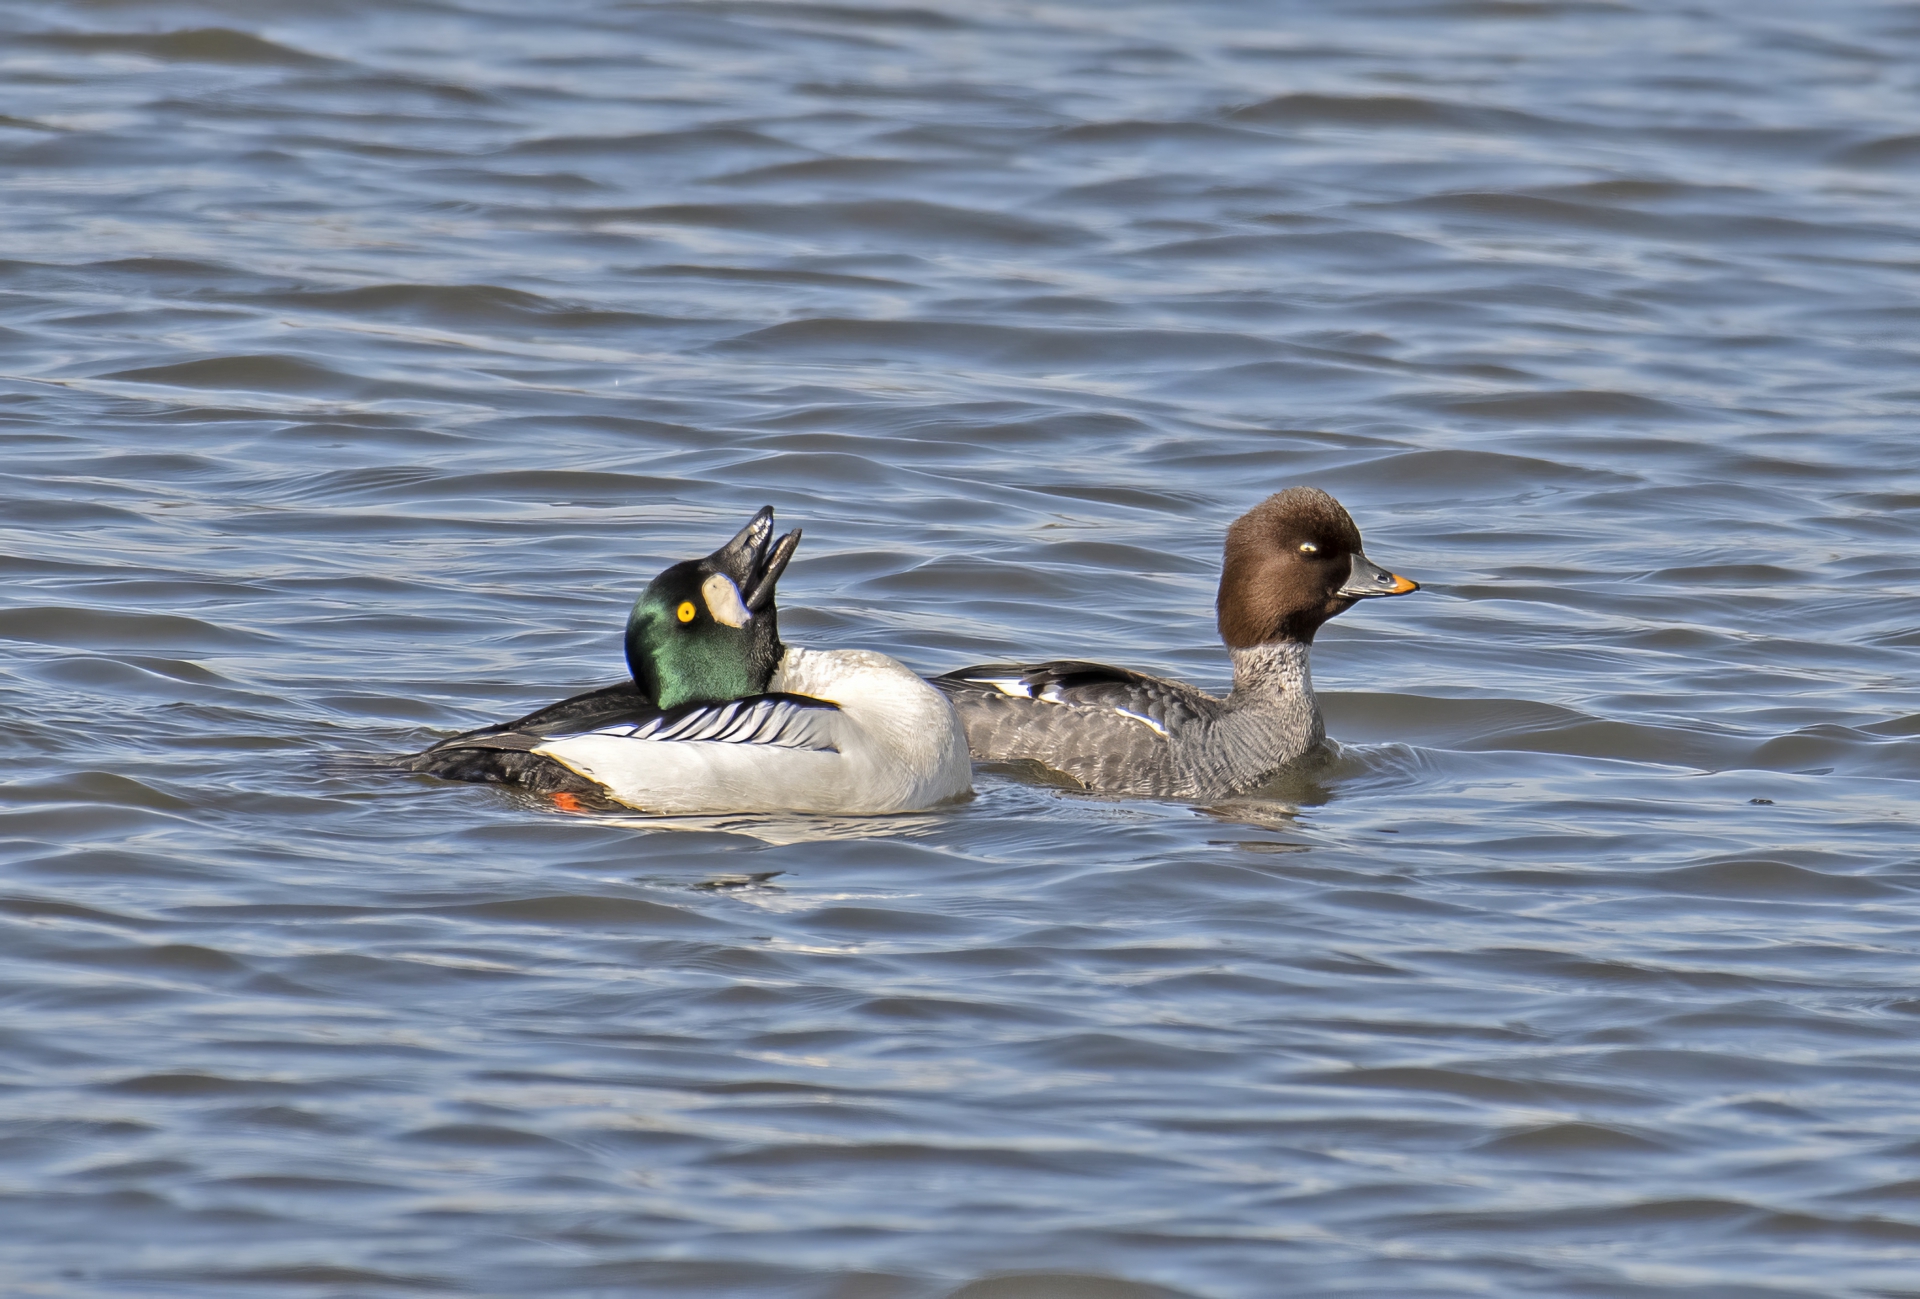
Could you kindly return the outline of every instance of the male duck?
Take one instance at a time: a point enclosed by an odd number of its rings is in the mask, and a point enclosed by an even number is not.
[[[770,506],[728,543],[704,559],[674,564],[651,582],[633,606],[624,642],[632,680],[568,698],[515,721],[454,736],[405,761],[408,768],[450,779],[508,784],[554,795],[565,806],[577,806],[582,795],[662,814],[800,812],[871,814],[921,810],[970,792],[970,772],[964,733],[948,700],[897,660],[863,650],[818,651],[781,645],[773,590],[801,538],[798,529],[773,542]]]
[[[1228,530],[1217,600],[1218,628],[1235,665],[1233,690],[1224,700],[1180,682],[1083,661],[978,665],[932,679],[959,711],[974,757],[994,761],[1032,760],[1071,778],[1089,790],[1113,795],[1214,799],[1250,790],[1324,742],[1324,722],[1310,684],[1309,651],[1316,629],[1361,599],[1406,594],[1419,586],[1373,564],[1363,553],[1361,535],[1345,509],[1332,496],[1311,487],[1294,487],[1273,495],[1234,522]]]

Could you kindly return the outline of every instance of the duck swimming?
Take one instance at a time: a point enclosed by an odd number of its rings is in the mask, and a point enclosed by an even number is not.
[[[577,807],[582,796],[662,814],[785,812],[872,814],[921,810],[970,792],[970,771],[964,734],[952,706],[942,694],[892,657],[864,650],[817,651],[781,644],[773,591],[801,538],[797,529],[773,541],[773,509],[765,507],[731,541],[705,558],[672,565],[652,581],[634,604],[624,638],[631,680],[566,699],[511,722],[456,735],[403,762],[411,770],[455,780],[505,784],[553,795],[563,806]]]
[[[1325,743],[1324,722],[1310,683],[1310,645],[1319,627],[1360,600],[1415,592],[1417,583],[1376,566],[1364,554],[1359,529],[1334,497],[1312,487],[1293,487],[1267,498],[1229,526],[1217,599],[1218,629],[1235,665],[1233,690],[1223,699],[1177,681],[1078,660],[974,665],[932,679],[957,708],[975,759],[1036,762],[1097,793],[1212,800],[1248,791]]]

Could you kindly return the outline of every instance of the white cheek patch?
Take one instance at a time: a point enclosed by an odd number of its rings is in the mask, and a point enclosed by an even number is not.
[[[701,586],[701,592],[709,613],[715,621],[734,628],[745,627],[752,617],[744,603],[737,585],[727,576],[717,573],[708,577]]]

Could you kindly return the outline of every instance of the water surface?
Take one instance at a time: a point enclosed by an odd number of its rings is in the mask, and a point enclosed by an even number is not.
[[[1736,1299],[1920,1295],[1919,453],[1920,19],[1911,5],[1432,0],[1084,5],[172,0],[22,4],[0,15],[0,746],[0,1276],[29,1296],[778,1295],[846,1299],[1579,1295]],[[1378,560],[1426,586],[1332,623],[1314,662],[1340,756],[1269,801],[1217,808],[1091,800],[984,772],[966,807],[885,821],[717,820],[669,829],[353,767],[615,677],[625,605],[664,564],[711,548],[764,502],[808,534],[781,591],[790,640],[885,650],[928,672],[999,656],[1083,655],[1224,685],[1210,609],[1222,528],[1263,494],[1302,481],[1339,494]]]

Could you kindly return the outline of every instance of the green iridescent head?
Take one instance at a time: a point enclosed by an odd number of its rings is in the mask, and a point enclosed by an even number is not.
[[[774,588],[801,538],[797,529],[773,541],[771,507],[763,507],[737,536],[706,558],[674,564],[654,579],[636,601],[626,628],[625,647],[629,668],[638,687],[663,708],[694,701],[719,701],[764,693],[784,651],[778,636]]]

